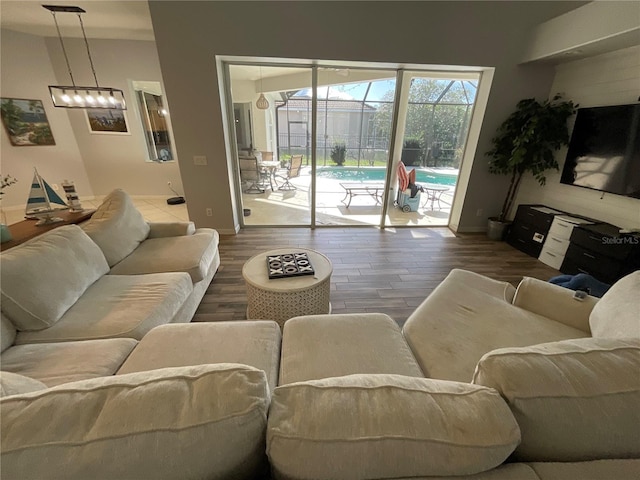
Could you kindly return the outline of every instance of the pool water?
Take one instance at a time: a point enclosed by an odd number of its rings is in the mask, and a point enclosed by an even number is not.
[[[365,168],[335,167],[322,167],[317,170],[318,177],[331,178],[346,181],[384,181],[386,173],[386,168]],[[452,186],[456,186],[457,174],[438,173],[431,171],[425,171],[416,169],[416,180],[417,184],[426,183]]]

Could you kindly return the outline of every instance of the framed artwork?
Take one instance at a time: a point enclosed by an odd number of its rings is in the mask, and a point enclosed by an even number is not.
[[[41,100],[22,99],[10,98],[0,98],[0,110],[3,123],[9,137],[11,144],[15,146],[32,146],[55,145],[55,141]]]
[[[120,110],[102,109],[86,109],[86,116],[90,132],[94,134],[107,134],[130,135],[128,128],[127,120],[124,111]]]

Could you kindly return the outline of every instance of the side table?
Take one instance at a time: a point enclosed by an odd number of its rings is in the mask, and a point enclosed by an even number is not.
[[[17,223],[8,226],[12,239],[6,242],[0,244],[0,250],[3,251],[21,244],[46,232],[65,225],[76,224],[80,223],[91,218],[96,209],[87,209],[80,212],[75,212],[67,211],[57,212],[56,216],[62,218],[63,221],[40,226],[36,226],[37,220],[33,219],[27,219]]]
[[[285,321],[296,316],[314,314],[326,314],[331,312],[330,297],[330,278],[333,270],[330,260],[324,255],[313,250],[294,247],[289,247],[266,251],[254,256],[245,263],[242,270],[242,274],[246,284],[248,300],[247,319],[255,319],[274,320],[283,326]],[[307,254],[316,274],[311,275],[273,279],[268,279],[267,262],[267,255],[280,255],[294,252],[303,252]]]

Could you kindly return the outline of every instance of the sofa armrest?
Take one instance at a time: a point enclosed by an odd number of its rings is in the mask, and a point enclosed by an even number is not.
[[[264,444],[270,395],[265,372],[246,365],[223,363],[161,369],[73,382],[44,390],[2,398],[2,474],[8,478],[59,478],[76,479],[101,478],[259,478],[266,463]],[[181,461],[175,460],[177,451]]]
[[[514,305],[534,313],[585,332],[590,333],[589,316],[598,299],[588,295],[581,301],[574,298],[575,291],[529,277],[524,277],[518,287],[513,301]]]
[[[150,231],[147,238],[157,238],[177,236],[182,236],[193,235],[195,232],[195,226],[193,222],[149,222]]]

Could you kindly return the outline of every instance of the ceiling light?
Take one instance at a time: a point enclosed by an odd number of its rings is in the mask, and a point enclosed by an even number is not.
[[[126,110],[126,105],[123,91],[116,88],[99,86],[88,43],[81,15],[85,10],[79,7],[73,6],[43,5],[47,10],[51,11],[57,31],[71,81],[71,86],[59,86],[49,85],[49,89],[52,100],[55,107],[68,108],[99,108],[119,110]],[[75,82],[56,17],[56,13],[76,13],[78,17],[84,40],[90,65],[96,85],[95,87],[85,86],[76,86]],[[67,90],[73,90],[74,94],[72,98],[67,94]],[[103,93],[109,93],[108,101],[104,98]],[[80,96],[78,90],[85,93],[85,97]]]
[[[268,101],[262,92],[263,92],[262,83],[262,71],[260,66],[260,90],[261,92],[259,97],[257,101],[256,102],[256,106],[258,109],[265,110],[269,108],[269,103]]]

